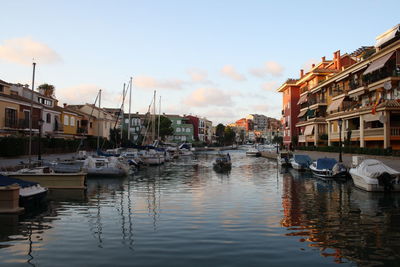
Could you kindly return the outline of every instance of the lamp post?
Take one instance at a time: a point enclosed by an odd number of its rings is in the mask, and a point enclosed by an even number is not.
[[[342,129],[343,119],[340,118],[338,121],[339,129],[339,162],[342,162],[342,141],[341,137]]]
[[[39,132],[38,148],[38,161],[41,161],[41,140],[42,130],[42,126],[44,121],[41,119],[38,120]]]

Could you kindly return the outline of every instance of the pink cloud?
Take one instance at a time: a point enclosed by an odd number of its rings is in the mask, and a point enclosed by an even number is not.
[[[190,106],[203,107],[212,105],[217,106],[228,106],[233,104],[232,102],[231,95],[221,90],[214,88],[200,88],[195,90],[183,101],[186,105]]]
[[[164,89],[175,90],[179,90],[183,89],[183,85],[186,83],[183,81],[178,79],[164,80],[159,80],[153,77],[149,76],[135,76],[133,80],[133,86],[136,87],[144,89]]]
[[[225,76],[231,78],[232,80],[241,81],[245,81],[246,79],[244,75],[238,73],[232,65],[226,65],[221,69],[221,73]]]
[[[273,76],[280,76],[283,74],[284,68],[284,67],[277,62],[273,61],[268,61],[264,63],[264,65],[260,68],[255,68],[250,70],[250,74],[251,72],[254,76],[261,77],[261,78],[266,76],[269,74]]]

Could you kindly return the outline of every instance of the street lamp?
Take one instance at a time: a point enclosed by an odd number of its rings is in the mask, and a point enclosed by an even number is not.
[[[42,126],[44,122],[42,119],[40,119],[38,120],[39,132],[38,148],[38,161],[41,161],[41,140],[42,130]]]
[[[339,162],[342,162],[342,141],[341,137],[342,129],[343,119],[340,118],[338,121],[339,129]]]

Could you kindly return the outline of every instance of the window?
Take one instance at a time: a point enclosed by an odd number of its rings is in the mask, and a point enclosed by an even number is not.
[[[71,126],[75,126],[75,118],[74,117],[70,117],[70,124]]]
[[[41,97],[38,97],[38,102],[47,106],[52,106],[52,101]]]
[[[129,124],[129,119],[125,119],[125,124]]]
[[[176,132],[181,132],[181,128],[176,128]]]
[[[64,125],[68,126],[69,124],[69,117],[66,115],[64,115]]]
[[[23,111],[24,115],[23,125],[21,125],[21,128],[29,128],[30,114],[30,110],[25,110]]]
[[[51,115],[52,114],[48,113],[46,115],[46,123],[51,123]]]
[[[9,108],[5,108],[5,127],[8,127],[13,128],[17,127],[17,111],[15,109]]]
[[[179,126],[181,124],[181,120],[177,120],[176,122]]]
[[[186,132],[190,133],[188,132],[191,132],[191,130],[192,129],[188,128],[187,127]]]
[[[3,92],[4,90],[4,85],[1,85],[0,83],[0,92]]]
[[[89,125],[90,125],[90,127],[91,129],[93,125],[91,121]]]

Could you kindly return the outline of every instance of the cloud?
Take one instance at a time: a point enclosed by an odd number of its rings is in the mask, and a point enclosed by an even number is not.
[[[270,107],[266,104],[255,104],[257,105],[252,105],[251,108],[253,110],[256,112],[266,112],[270,110]]]
[[[61,62],[61,57],[52,49],[45,44],[34,40],[29,37],[24,37],[22,38],[17,38],[5,40],[0,45],[0,59],[19,64],[28,65],[32,64],[33,60],[41,64],[51,64]]]
[[[268,74],[274,76],[280,76],[283,74],[284,68],[284,67],[277,62],[273,61],[268,61],[264,63],[264,65],[260,68],[255,68],[250,70],[250,73],[254,75],[255,76],[260,77],[262,78],[267,76]]]
[[[200,88],[195,90],[183,101],[185,105],[198,107],[215,106],[228,106],[233,104],[232,102],[231,95],[221,90],[214,88]]]
[[[136,87],[134,86],[144,89],[161,89],[178,90],[182,90],[185,83],[184,81],[178,79],[162,80],[158,80],[155,78],[148,76],[135,76],[133,80],[133,86]]]
[[[194,69],[196,68],[188,70],[188,73],[191,78],[192,82],[197,83],[212,83],[211,81],[207,79],[208,75],[207,72],[199,69]]]
[[[226,65],[221,69],[221,73],[225,76],[237,81],[242,81],[246,80],[245,76],[238,73],[232,65]]]
[[[262,89],[268,91],[275,91],[276,88],[277,90],[277,82],[275,81],[268,81],[270,82],[266,82],[261,85]]]
[[[93,104],[96,98],[98,92],[101,87],[97,85],[93,84],[80,84],[75,86],[64,88],[55,91],[56,96],[59,100],[60,104],[65,103],[73,105],[74,104],[82,104],[86,103]],[[106,107],[120,107],[122,100],[122,96],[117,93],[111,92],[108,90],[102,90],[101,106]]]

